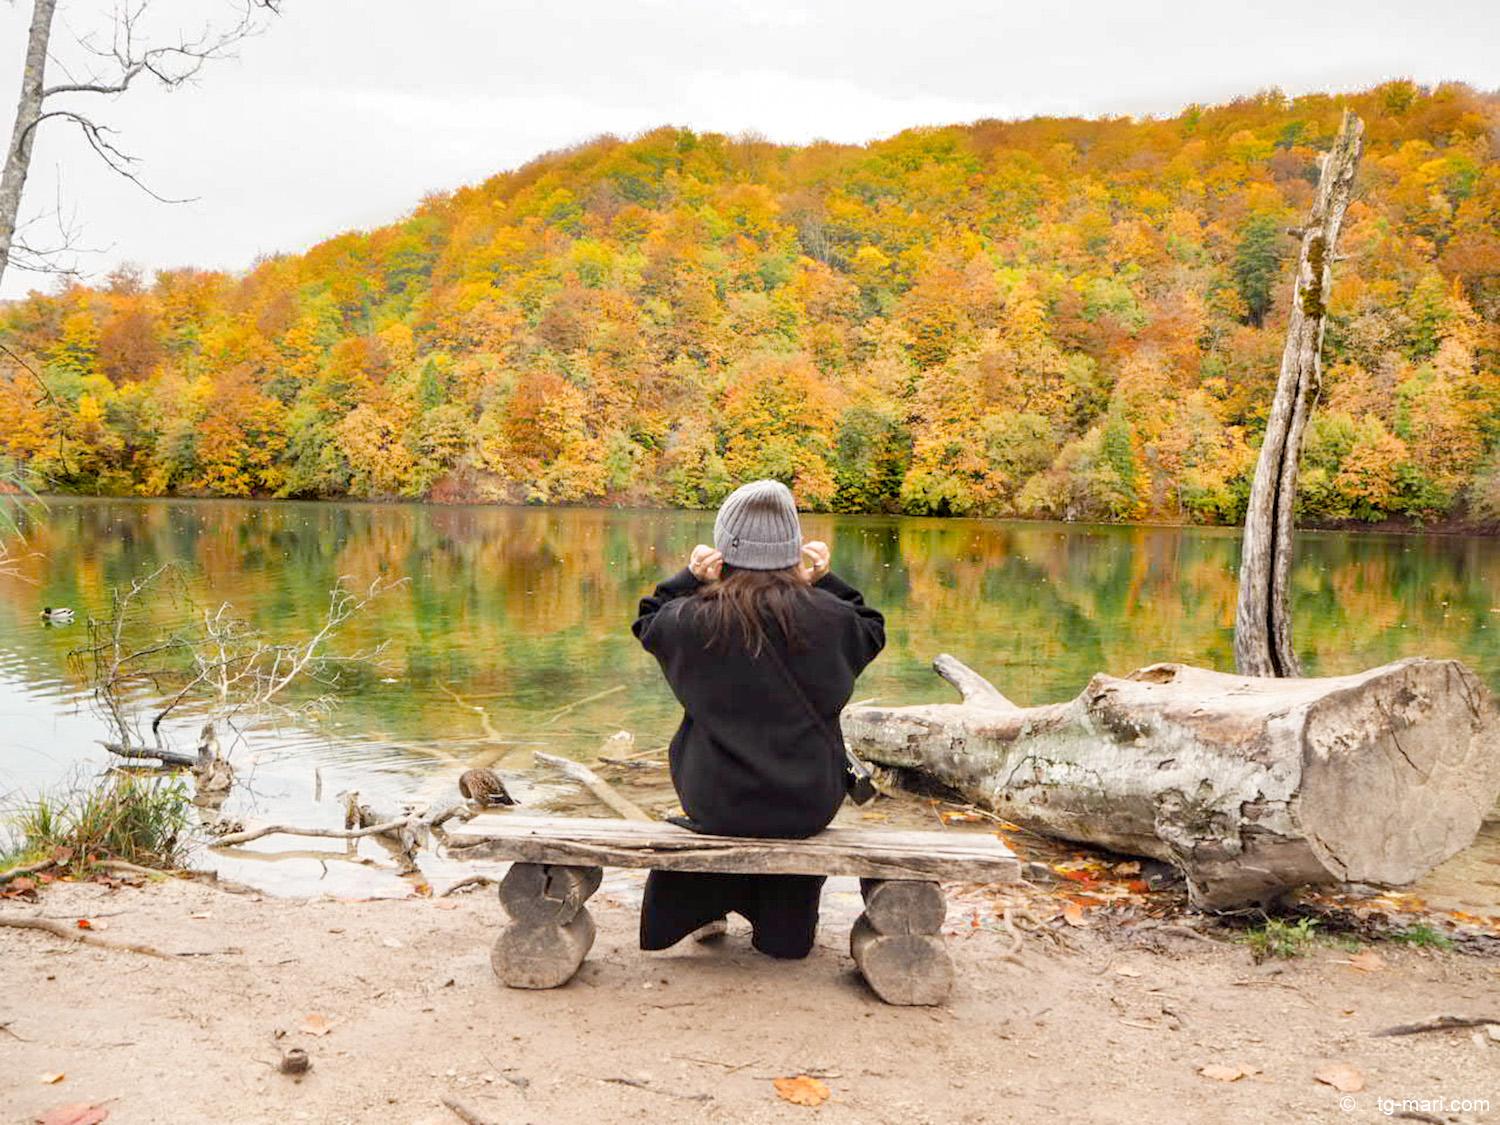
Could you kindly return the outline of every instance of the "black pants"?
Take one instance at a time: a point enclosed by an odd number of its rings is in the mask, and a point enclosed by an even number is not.
[[[824,876],[795,875],[741,875],[662,871],[652,870],[647,877],[641,918],[640,945],[643,950],[660,950],[672,946],[703,925],[734,912],[746,918],[753,927],[752,945],[758,950],[775,958],[805,958],[813,947]]]

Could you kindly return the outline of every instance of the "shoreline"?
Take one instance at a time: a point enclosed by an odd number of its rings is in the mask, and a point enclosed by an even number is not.
[[[636,948],[638,889],[615,874],[591,904],[599,936],[579,976],[559,990],[503,989],[488,964],[503,912],[492,894],[376,901],[268,898],[180,880],[53,885],[36,905],[7,904],[7,912],[90,923],[112,942],[150,944],[165,958],[74,943],[32,930],[0,928],[11,1001],[0,1009],[0,1064],[14,1121],[31,1121],[64,1106],[100,1106],[119,1122],[359,1123],[373,1121],[452,1125],[454,1101],[483,1121],[808,1122],[808,1108],[778,1097],[776,1079],[809,1075],[823,1088],[820,1122],[1032,1122],[1040,1105],[1079,1125],[1159,1118],[1165,1105],[1187,1120],[1339,1120],[1349,1117],[1327,1075],[1357,1075],[1356,1107],[1374,1117],[1378,1099],[1439,1095],[1489,1100],[1489,1110],[1454,1120],[1486,1120],[1500,1100],[1500,1054],[1484,1028],[1382,1038],[1377,1032],[1445,1013],[1478,1018],[1497,969],[1492,958],[1380,944],[1378,954],[1323,941],[1301,958],[1255,963],[1245,944],[1208,938],[1171,925],[1114,926],[1101,919],[1029,929],[1018,952],[997,918],[1006,888],[956,887],[945,929],[958,969],[954,996],[941,1008],[895,1008],[879,1002],[851,969],[847,920],[858,890],[828,888],[816,946],[806,961],[779,962],[750,950],[746,924],[734,918],[727,939],[647,954]],[[312,1069],[297,1078],[277,1072],[284,1051],[306,1050]]]
[[[36,499],[44,506],[51,501],[148,504],[248,504],[260,506],[323,506],[336,505],[377,508],[466,509],[494,509],[518,511],[567,511],[630,512],[669,514],[712,513],[716,508],[662,507],[648,504],[604,503],[531,504],[496,500],[440,500],[429,498],[298,497],[180,495],[107,495],[60,492],[37,492]],[[1135,529],[1155,531],[1187,531],[1239,536],[1242,525],[1143,520],[1123,522],[1074,521],[1031,518],[1024,516],[974,516],[910,514],[895,512],[841,512],[801,509],[800,516],[818,518],[828,517],[931,522],[1069,528],[1079,530],[1122,531]],[[1296,525],[1297,532],[1335,535],[1491,539],[1500,538],[1500,525],[1457,521],[1419,524],[1401,519],[1373,523],[1351,520]]]

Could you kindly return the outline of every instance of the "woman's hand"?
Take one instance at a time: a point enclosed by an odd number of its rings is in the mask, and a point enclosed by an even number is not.
[[[810,583],[816,582],[830,571],[830,549],[825,542],[812,540],[804,543],[801,553],[800,570],[806,580]]]
[[[724,560],[721,552],[707,545],[699,544],[693,549],[688,566],[691,573],[701,582],[715,581],[720,578]]]

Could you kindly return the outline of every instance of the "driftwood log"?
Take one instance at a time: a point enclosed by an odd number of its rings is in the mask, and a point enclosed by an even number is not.
[[[1350,676],[1308,679],[1253,678],[1174,664],[1156,664],[1120,678],[1099,674],[1070,702],[1019,708],[975,672],[950,657],[941,655],[933,666],[964,696],[961,703],[892,708],[858,707],[846,710],[842,725],[851,749],[878,764],[918,769],[979,805],[1050,835],[1171,862],[1183,870],[1196,903],[1217,910],[1268,901],[1299,885],[1341,882],[1399,885],[1411,882],[1470,843],[1500,794],[1500,730],[1494,698],[1472,672],[1456,661],[1412,658]]]

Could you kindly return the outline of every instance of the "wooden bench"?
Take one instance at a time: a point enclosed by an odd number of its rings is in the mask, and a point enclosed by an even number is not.
[[[880,998],[892,1004],[938,1004],[952,988],[953,964],[939,932],[947,911],[939,881],[1015,882],[1021,869],[1016,856],[997,838],[977,833],[900,831],[834,826],[805,841],[703,835],[663,822],[494,815],[471,821],[465,833],[449,837],[449,846],[467,858],[513,860],[498,895],[511,921],[492,947],[492,967],[502,983],[517,988],[554,988],[573,977],[593,944],[596,929],[585,903],[601,883],[603,866],[746,874],[799,874],[859,877],[865,909],[850,933],[851,956],[867,981]]]

